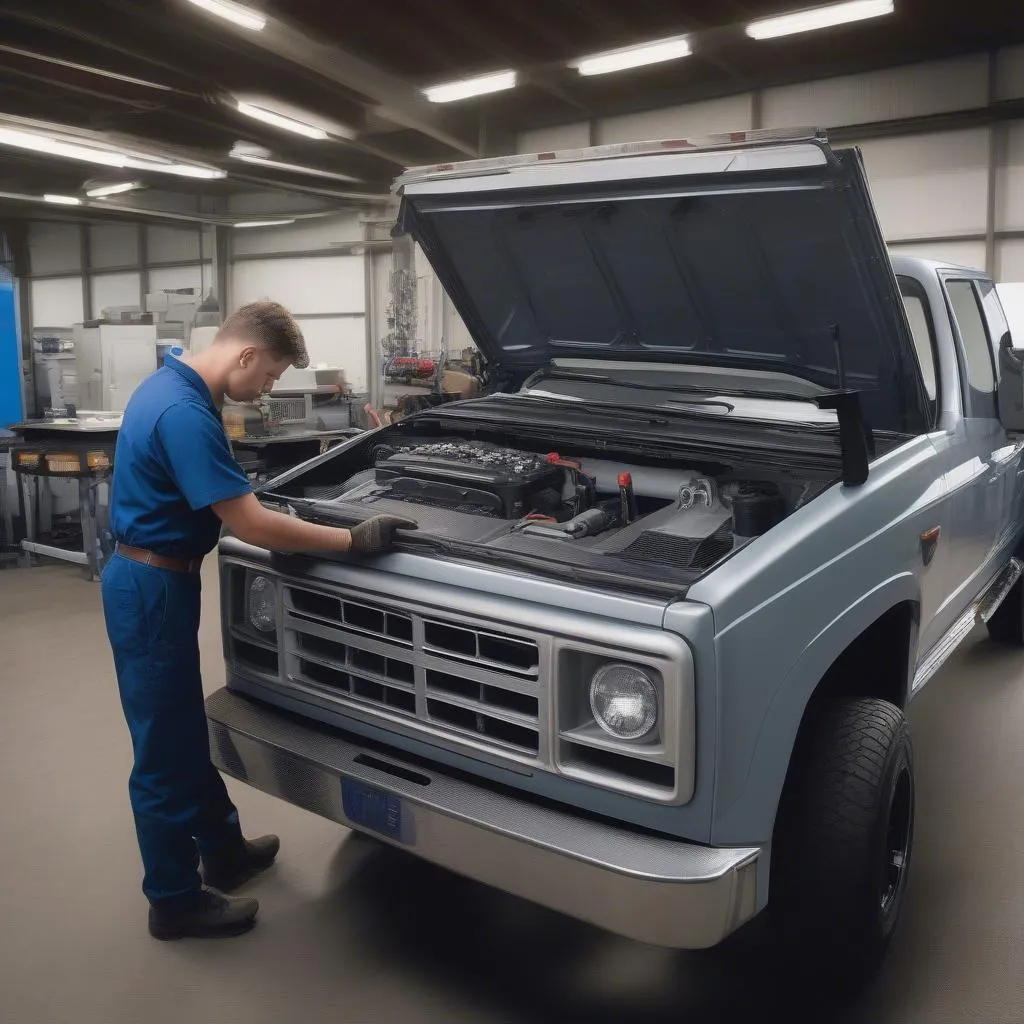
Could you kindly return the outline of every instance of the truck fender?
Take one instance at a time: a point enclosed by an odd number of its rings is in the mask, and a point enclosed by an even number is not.
[[[799,729],[812,696],[840,655],[885,613],[902,603],[920,604],[919,584],[912,573],[905,572],[886,580],[836,617],[813,638],[778,686],[766,710],[750,760],[743,789],[729,807],[719,807],[717,795],[713,816],[712,842],[716,844],[770,843],[776,814]]]

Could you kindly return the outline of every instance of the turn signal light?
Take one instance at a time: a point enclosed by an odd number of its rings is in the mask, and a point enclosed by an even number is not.
[[[93,470],[104,469],[109,469],[111,465],[110,459],[106,452],[89,452],[87,455],[87,464],[89,468]]]
[[[81,461],[79,456],[74,453],[54,453],[45,455],[46,465],[50,472],[80,472],[81,468]]]
[[[30,468],[38,467],[40,460],[40,456],[38,452],[17,452],[17,462],[19,466]]]

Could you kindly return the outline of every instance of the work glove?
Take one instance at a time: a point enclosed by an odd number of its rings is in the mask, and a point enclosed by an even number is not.
[[[351,529],[351,552],[362,554],[370,554],[382,552],[391,547],[397,530],[413,530],[417,528],[417,522],[390,515],[377,515],[359,524]]]

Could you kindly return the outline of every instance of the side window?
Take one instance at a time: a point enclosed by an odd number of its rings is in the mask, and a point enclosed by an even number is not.
[[[936,367],[934,334],[925,295],[919,283],[911,278],[899,277],[898,281],[911,330],[924,383],[928,397],[934,407],[937,400],[938,388],[938,379]]]
[[[952,312],[962,343],[966,367],[968,390],[968,414],[975,417],[995,418],[997,414],[995,392],[996,381],[992,349],[988,333],[973,281],[967,280],[951,280],[946,282],[946,289]]]

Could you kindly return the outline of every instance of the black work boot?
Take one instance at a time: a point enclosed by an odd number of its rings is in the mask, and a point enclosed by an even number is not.
[[[228,898],[204,888],[188,895],[151,904],[149,915],[149,931],[154,938],[167,941],[186,937],[209,938],[236,936],[248,931],[254,926],[259,904],[254,898]]]
[[[241,845],[232,844],[216,850],[204,853],[202,858],[203,878],[205,884],[221,892],[231,892],[273,864],[280,847],[278,836],[268,835],[255,840],[243,840]]]

